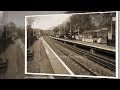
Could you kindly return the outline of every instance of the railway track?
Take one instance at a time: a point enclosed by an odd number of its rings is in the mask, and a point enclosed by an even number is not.
[[[94,72],[85,66],[83,65],[74,58],[73,57],[69,55],[69,53],[62,50],[61,49],[60,47],[52,42],[51,41],[50,39],[49,41],[47,37],[47,39],[45,38],[44,37],[45,41],[46,41],[50,44],[57,48],[58,50],[68,57],[72,60],[83,68],[93,76],[98,76],[98,74]]]
[[[52,40],[60,45],[61,45],[66,48],[74,52],[87,58],[90,60],[91,60],[109,69],[113,71],[115,71],[115,61],[108,59],[104,57],[102,57],[98,55],[91,53],[87,51],[73,46],[65,43],[60,42],[56,40],[53,40],[52,38]]]

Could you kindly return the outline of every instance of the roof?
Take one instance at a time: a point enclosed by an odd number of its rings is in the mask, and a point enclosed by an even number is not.
[[[107,28],[103,28],[101,29],[93,30],[87,31],[82,32],[84,33],[90,33],[103,31],[107,31],[109,29]]]

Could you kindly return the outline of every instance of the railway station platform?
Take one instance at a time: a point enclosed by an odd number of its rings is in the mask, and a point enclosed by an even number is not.
[[[94,43],[86,42],[74,40],[62,39],[63,38],[50,37],[51,38],[58,40],[59,40],[72,43],[75,44],[79,44],[84,46],[88,46],[89,47],[103,50],[110,51],[114,53],[116,52],[116,48],[112,46],[107,46],[106,44],[102,44]]]
[[[60,74],[73,75],[74,74],[67,66],[57,55],[52,49],[46,42],[42,37],[41,40],[42,42],[48,57],[53,69],[55,74]]]
[[[40,73],[42,75],[54,74],[54,75],[56,74],[61,75],[59,74],[70,75],[74,75],[74,74],[69,68],[59,57],[53,50],[49,45],[44,39],[45,38],[41,37],[36,41],[35,41],[31,48],[29,49],[34,50],[34,56],[33,60],[28,61],[27,64],[27,72],[30,73]]]

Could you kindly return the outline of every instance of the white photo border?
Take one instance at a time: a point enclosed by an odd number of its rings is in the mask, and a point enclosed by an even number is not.
[[[68,15],[66,14],[54,14],[40,15],[29,15],[25,16],[25,74],[28,75],[41,75],[56,76],[66,76],[75,77],[79,77],[94,78],[105,78],[118,79],[118,11],[107,11],[105,12],[94,12],[80,13],[69,13],[69,15],[72,14],[72,15],[75,14],[88,14],[103,13],[114,13],[115,12],[116,14],[116,44],[115,42],[116,46],[115,45],[116,49],[116,72],[114,73],[116,73],[115,77],[107,76],[95,76],[81,75],[74,75],[60,74],[54,74],[40,73],[28,73],[27,70],[27,26],[26,28],[27,24],[27,17],[43,16],[58,15]]]

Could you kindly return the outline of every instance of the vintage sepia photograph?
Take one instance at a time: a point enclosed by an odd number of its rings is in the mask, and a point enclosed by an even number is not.
[[[25,16],[25,74],[32,75],[41,75],[62,76],[80,77],[101,78],[118,78],[118,33],[118,12],[114,11],[109,11],[111,12],[100,12],[78,13],[72,13],[60,14],[38,15],[29,15]]]
[[[24,46],[25,42],[25,30],[23,26],[18,21],[20,17],[18,19],[18,17],[16,12],[4,11],[0,11],[0,79],[15,79],[20,78],[18,79],[24,78],[24,58],[25,53],[24,49],[25,50]]]
[[[119,66],[120,62],[118,57],[119,51],[118,44],[119,46],[119,40],[118,35],[120,34],[118,27],[120,23],[118,19],[120,19],[119,15],[120,11],[100,11],[96,12],[84,11],[0,11],[0,79],[93,79],[110,78],[108,79],[114,78],[118,78],[119,72]]]
[[[65,13],[65,11],[0,11],[0,79],[71,79],[75,77],[59,76],[54,77],[50,75],[31,75],[25,74],[25,16],[29,15],[33,15],[40,14],[38,15],[51,14],[49,13],[60,14]]]

